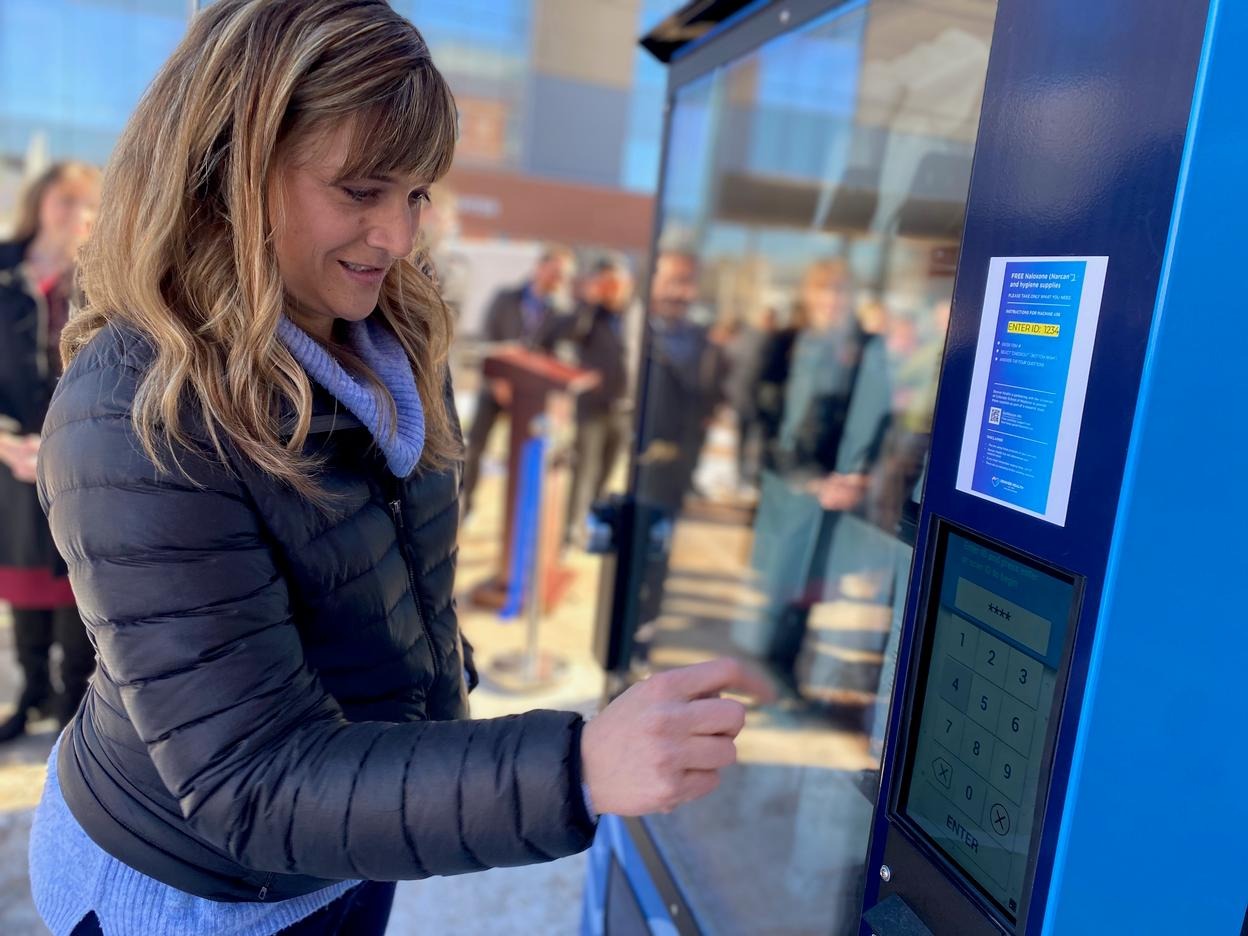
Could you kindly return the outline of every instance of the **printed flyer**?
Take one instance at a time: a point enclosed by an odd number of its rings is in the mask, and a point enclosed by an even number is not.
[[[1107,266],[1108,257],[991,258],[958,473],[957,489],[1061,526],[1065,521]]]

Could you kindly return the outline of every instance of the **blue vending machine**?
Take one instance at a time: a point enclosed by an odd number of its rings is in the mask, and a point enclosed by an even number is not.
[[[1244,229],[1248,227],[1248,0],[698,0],[657,26],[643,42],[669,69],[663,160],[629,491],[615,502],[596,644],[614,691],[654,670],[724,653],[755,658],[784,689],[782,704],[753,712],[719,792],[664,817],[604,818],[590,859],[582,931],[587,936],[653,934],[736,936],[1130,936],[1237,933],[1248,926],[1248,658],[1245,379]],[[763,361],[726,393],[738,416],[736,446],[699,375],[711,372],[717,325],[734,361]],[[836,440],[827,458],[799,458],[810,425]]]
[[[1242,356],[1230,346],[1243,329],[1240,247],[1248,202],[1244,48],[1248,46],[1248,3],[1163,0],[1001,0],[989,68],[881,783],[870,848],[864,934],[1235,934],[1244,924],[1248,893],[1244,668],[1248,663],[1248,619],[1243,596],[1245,503],[1238,490],[1248,471]]]

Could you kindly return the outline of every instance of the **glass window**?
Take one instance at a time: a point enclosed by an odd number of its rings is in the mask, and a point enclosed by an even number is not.
[[[621,184],[626,188],[642,192],[653,192],[657,184],[661,153],[664,92],[667,81],[667,68],[639,46],[634,55],[633,84],[630,101],[628,134],[621,172]],[[679,0],[642,0],[639,11],[639,34],[644,35],[684,4]]]
[[[753,714],[740,743],[741,761],[713,796],[647,822],[706,931],[719,934],[857,932],[861,884],[912,545],[996,0],[874,0],[843,6],[686,85],[673,99],[659,241],[646,320],[647,346],[634,482],[652,548],[639,576],[633,666],[638,674],[725,654],[752,657],[782,686],[782,703]]]
[[[117,137],[146,86],[186,31],[189,7],[185,0],[108,0],[6,0],[0,7],[0,153],[15,158],[37,148],[54,158],[75,157],[99,163],[105,162]]]

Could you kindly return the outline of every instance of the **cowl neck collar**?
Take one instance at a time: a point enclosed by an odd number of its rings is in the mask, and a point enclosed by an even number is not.
[[[279,320],[278,337],[314,381],[332,396],[368,430],[385,457],[388,468],[398,478],[408,478],[419,462],[426,438],[423,407],[408,358],[399,341],[374,314],[363,321],[347,323],[348,342],[352,349],[383,382],[384,391],[350,374],[326,348],[286,317]],[[383,391],[389,393],[397,413],[397,426],[391,427],[387,407],[380,395]],[[331,413],[335,427],[347,427]]]

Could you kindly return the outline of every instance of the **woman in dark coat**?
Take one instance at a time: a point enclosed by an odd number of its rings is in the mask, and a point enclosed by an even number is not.
[[[23,194],[14,240],[0,244],[0,599],[11,606],[16,654],[24,681],[14,712],[0,724],[0,743],[21,736],[32,714],[55,715],[63,725],[78,707],[94,666],[94,652],[77,612],[65,569],[56,553],[34,484],[40,429],[60,371],[59,336],[68,319],[75,256],[93,220],[98,203],[98,171],[82,163],[58,163],[41,174]],[[54,642],[62,646],[61,693],[53,693],[49,661]]]
[[[99,222],[82,258],[86,306],[63,337],[67,367],[45,422],[39,491],[101,661],[83,705],[58,742],[31,835],[31,887],[37,908],[55,936],[79,933],[375,934],[384,931],[395,881],[549,860],[585,849],[594,834],[594,810],[639,816],[708,793],[734,755],[743,706],[715,696],[727,686],[765,689],[731,660],[665,673],[629,690],[586,725],[576,713],[540,711],[494,720],[469,720],[466,696],[474,676],[453,603],[461,448],[446,368],[451,316],[414,250],[428,187],[449,169],[456,133],[455,104],[418,31],[382,0],[218,0],[200,13],[127,125],[105,177]]]

